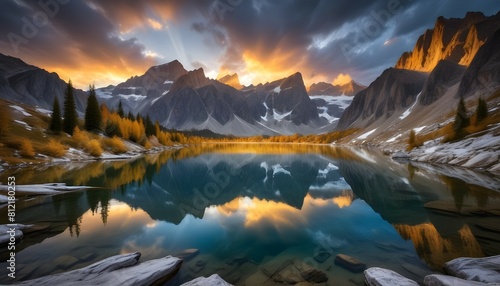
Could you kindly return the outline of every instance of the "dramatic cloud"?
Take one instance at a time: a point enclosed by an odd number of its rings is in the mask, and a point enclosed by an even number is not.
[[[430,0],[360,0],[355,2],[348,0],[329,1],[325,0],[300,1],[239,0],[189,1],[163,0],[138,1],[134,0],[16,0],[3,2],[0,14],[0,52],[21,58],[27,62],[58,73],[65,81],[70,77],[78,87],[84,87],[93,82],[98,86],[118,83],[133,75],[142,74],[149,66],[178,59],[189,69],[201,67],[211,76],[238,73],[243,84],[271,81],[301,71],[307,84],[319,81],[333,82],[339,74],[348,75],[363,84],[369,84],[385,69],[394,65],[402,52],[412,49],[418,36],[433,26],[437,17],[463,17],[467,11],[481,11],[488,15],[496,14],[500,9],[498,1],[483,1],[450,0],[437,2]]]
[[[352,80],[351,76],[349,74],[345,74],[341,73],[333,80],[332,84],[335,85],[343,85],[351,82]]]

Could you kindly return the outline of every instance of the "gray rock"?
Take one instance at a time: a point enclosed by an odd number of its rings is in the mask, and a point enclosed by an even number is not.
[[[500,255],[488,257],[480,258],[467,258],[463,257],[452,260],[446,263],[443,267],[448,274],[467,280],[471,281],[475,281],[489,283],[500,283]]]
[[[316,262],[321,263],[325,262],[325,261],[331,257],[331,256],[330,252],[324,249],[322,249],[313,257]]]
[[[402,276],[394,271],[382,268],[377,267],[373,267],[364,271],[365,283],[370,286],[385,286],[389,285],[394,286],[415,286],[420,285],[414,281]]]
[[[0,225],[0,246],[4,246],[8,244],[10,240],[11,236],[11,234],[7,232],[9,231],[13,228],[15,229],[14,232],[14,237],[16,242],[20,241],[24,236],[23,232],[21,230],[31,226],[28,226],[20,224],[16,224],[16,226],[14,227],[10,227],[7,225]]]
[[[461,166],[466,167],[471,167],[478,168],[487,167],[498,162],[498,156],[497,152],[481,152],[473,157],[468,161],[464,164]]]
[[[122,286],[133,285],[148,285],[164,283],[172,278],[180,268],[182,264],[182,260],[171,256],[139,263],[140,252],[113,256],[105,259],[83,268],[67,272],[46,276],[39,278],[18,283],[17,285],[76,285],[80,286],[95,285],[118,285]]]
[[[410,158],[410,154],[402,151],[399,151],[392,155],[393,160],[394,159],[408,159]]]
[[[433,275],[429,275],[424,278],[424,285],[429,286],[475,286],[488,285],[488,284],[480,282],[474,282],[461,279],[456,277],[438,274],[431,274]]]
[[[366,269],[366,265],[355,258],[344,254],[337,254],[335,258],[334,263],[352,272],[361,272],[365,270]]]
[[[180,286],[232,286],[232,285],[223,280],[219,275],[215,274],[214,274],[209,277],[200,277],[193,280],[189,282],[183,284]]]
[[[306,270],[301,272],[301,276],[307,281],[313,283],[322,283],[328,281],[328,278],[325,273],[316,269],[308,269]]]

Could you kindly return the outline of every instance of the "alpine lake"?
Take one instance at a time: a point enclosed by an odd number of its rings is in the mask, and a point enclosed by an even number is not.
[[[16,247],[16,280],[3,275],[0,283],[7,284],[84,267],[113,255],[139,251],[143,261],[171,255],[184,257],[183,267],[167,285],[179,285],[194,278],[218,273],[223,279],[235,285],[281,285],[275,270],[286,264],[307,264],[326,274],[328,281],[320,285],[365,285],[362,271],[347,268],[334,262],[337,254],[349,255],[368,267],[376,266],[391,269],[413,280],[421,281],[426,274],[441,272],[443,263],[458,257],[480,257],[500,254],[500,178],[490,174],[442,167],[425,167],[409,162],[397,162],[372,150],[315,145],[280,144],[202,144],[126,160],[63,163],[6,170],[0,174],[0,181],[5,184],[9,176],[16,176],[16,184],[63,183],[73,186],[91,186],[95,188],[49,196],[17,195],[16,223],[36,225],[39,231],[27,234]],[[5,246],[1,251],[0,269],[5,273],[9,253]],[[0,223],[7,224],[7,207],[0,208]]]

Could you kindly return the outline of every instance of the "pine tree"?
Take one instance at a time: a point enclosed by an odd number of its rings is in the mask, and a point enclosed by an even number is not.
[[[132,121],[136,121],[136,119],[134,115],[130,110],[127,116],[128,119]]]
[[[78,119],[77,116],[75,103],[73,95],[73,88],[71,80],[69,80],[65,94],[64,108],[63,131],[71,135],[72,135],[74,130],[78,123]]]
[[[124,112],[121,100],[119,102],[117,114],[122,118],[124,117]]]
[[[148,114],[144,122],[146,136],[148,137],[156,134],[155,127],[150,118]]]
[[[89,91],[89,96],[87,101],[87,105],[85,113],[85,129],[88,131],[102,131],[102,118],[101,111],[97,99],[94,85],[91,85]]]
[[[54,99],[52,113],[49,129],[50,130],[56,134],[59,134],[62,130],[62,121],[60,107],[57,96]]]
[[[460,137],[462,136],[465,128],[470,125],[470,120],[468,116],[467,117],[467,112],[463,98],[464,97],[461,97],[457,107],[457,111],[453,128],[455,133],[455,136]]]
[[[477,124],[484,120],[488,115],[488,109],[486,101],[481,97],[479,97],[478,100],[476,112],[476,124]]]

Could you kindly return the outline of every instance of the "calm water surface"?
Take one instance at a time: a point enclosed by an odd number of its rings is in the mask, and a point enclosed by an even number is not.
[[[234,145],[205,145],[148,156],[128,161],[83,163],[9,170],[0,175],[3,183],[9,175],[15,175],[18,184],[62,182],[72,185],[87,185],[101,188],[54,196],[18,197],[16,219],[18,223],[37,225],[42,230],[27,234],[17,248],[17,280],[25,280],[82,267],[112,255],[138,251],[142,253],[141,261],[179,254],[188,249],[198,249],[197,254],[187,257],[179,273],[168,285],[178,285],[199,276],[206,276],[216,273],[235,285],[258,285],[267,279],[265,273],[274,266],[291,259],[308,264],[326,273],[329,278],[327,285],[363,285],[363,273],[354,273],[333,263],[336,254],[351,255],[368,266],[378,266],[392,269],[409,278],[419,280],[428,273],[440,270],[443,263],[458,256],[500,255],[500,191],[482,186],[479,176],[476,184],[422,169],[412,165],[393,162],[389,159],[360,149],[333,148],[326,146],[238,144]],[[6,223],[6,207],[0,210],[0,223]],[[3,274],[0,283],[13,282]],[[1,261],[7,260],[7,252],[1,252]],[[318,252],[329,258],[324,261],[318,258]],[[489,180],[495,183],[499,179],[489,176]],[[3,272],[7,264],[0,262]]]

